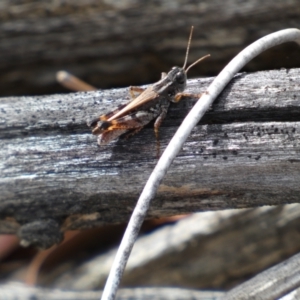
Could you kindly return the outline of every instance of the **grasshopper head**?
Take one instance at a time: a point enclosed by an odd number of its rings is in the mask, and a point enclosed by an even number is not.
[[[189,69],[204,59],[210,56],[211,55],[207,55],[199,59],[189,66],[189,67],[185,68],[186,64],[186,61],[185,63],[183,67],[184,68],[177,67],[173,67],[166,76],[166,77],[161,80],[165,82],[165,83],[166,90],[168,94],[169,97],[171,97],[170,101],[174,102],[178,102],[178,100],[175,100],[174,96],[179,93],[181,93],[185,90],[187,82],[187,73]],[[166,83],[167,80],[168,83]]]
[[[172,90],[174,95],[180,92],[183,92],[186,87],[187,77],[186,73],[184,69],[179,67],[173,67],[169,72],[167,75],[168,81],[170,82],[169,86],[169,90]]]

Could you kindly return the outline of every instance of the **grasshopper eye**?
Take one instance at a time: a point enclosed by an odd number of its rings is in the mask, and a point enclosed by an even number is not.
[[[180,84],[184,84],[185,80],[185,74],[181,73],[183,72],[178,72],[175,76],[176,82],[178,82]]]

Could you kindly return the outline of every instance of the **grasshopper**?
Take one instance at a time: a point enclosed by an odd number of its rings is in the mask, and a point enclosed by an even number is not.
[[[200,97],[202,94],[193,94],[183,93],[186,87],[187,77],[187,72],[195,65],[209,56],[207,55],[199,59],[186,68],[187,60],[192,37],[193,27],[192,26],[188,42],[184,64],[182,68],[178,67],[173,67],[167,74],[163,72],[161,80],[157,82],[145,89],[138,87],[130,86],[129,91],[132,99],[129,103],[119,106],[112,111],[88,122],[88,126],[92,128],[92,133],[98,136],[98,144],[103,145],[107,144],[127,132],[131,135],[141,130],[147,124],[155,118],[154,129],[157,142],[157,148],[159,154],[159,141],[158,136],[159,128],[166,115],[171,102],[178,103],[182,97]],[[63,85],[68,86],[67,82],[58,79]],[[76,82],[73,83],[77,86]],[[138,95],[136,98],[136,92]]]

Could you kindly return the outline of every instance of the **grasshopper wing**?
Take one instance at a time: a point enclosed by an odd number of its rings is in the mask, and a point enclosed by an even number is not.
[[[131,111],[148,102],[158,97],[159,96],[158,93],[155,92],[152,86],[150,87],[149,87],[136,98],[132,101],[128,103],[125,107],[109,118],[107,121],[111,121],[126,115],[127,114]]]

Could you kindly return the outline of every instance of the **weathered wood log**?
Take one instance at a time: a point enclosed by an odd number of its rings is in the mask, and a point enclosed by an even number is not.
[[[131,213],[138,195],[156,163],[156,143],[151,125],[129,140],[120,140],[99,148],[86,125],[86,120],[105,112],[128,98],[127,89],[120,89],[76,94],[35,97],[5,98],[0,101],[1,123],[0,215],[1,221],[0,232],[5,233],[19,233],[23,239],[32,242],[33,237],[28,236],[28,232],[41,238],[50,237],[41,245],[48,246],[62,238],[58,231],[126,221]],[[149,211],[149,217],[153,217],[198,211],[271,205],[300,201],[299,170],[300,98],[299,69],[238,74],[215,103],[211,110],[195,129],[167,174]],[[190,99],[173,106],[161,129],[161,143],[163,149],[196,99]],[[189,91],[200,93],[211,82],[212,78],[189,81]]]
[[[298,254],[269,269],[257,275],[257,276],[226,293],[221,299],[226,300],[251,299],[280,299],[283,297],[282,299],[298,299],[300,291],[299,286],[300,278],[299,274],[300,268],[299,257],[300,259],[300,254]]]
[[[136,242],[126,267],[122,280],[122,287],[137,286],[154,286],[158,287],[175,286],[211,290],[228,290],[242,283],[266,269],[300,251],[300,246],[298,242],[300,235],[298,231],[300,212],[300,204],[291,204],[282,206],[264,207],[253,209],[231,210],[193,214],[180,220],[174,224],[170,224],[142,236]],[[91,257],[77,265],[64,263],[65,268],[60,268],[60,275],[55,268],[52,272],[48,269],[40,272],[39,282],[51,282],[50,286],[53,288],[83,290],[91,290],[103,288],[117,251],[117,247]],[[293,274],[294,270],[292,269],[285,273]],[[253,293],[257,290],[253,289]]]
[[[0,287],[1,289],[0,300],[27,300],[31,299],[42,300],[49,299],[72,300],[90,300],[99,299],[102,291],[83,291],[57,290],[28,286],[15,282],[11,282],[6,284],[2,284]],[[214,292],[185,289],[175,288],[148,288],[135,288],[121,289],[118,291],[116,299],[120,299],[124,300],[128,299],[132,300],[137,299],[146,299],[146,298],[170,300],[180,300],[184,299],[199,300],[217,299],[224,294],[221,292]]]
[[[299,17],[300,9],[298,1],[253,1],[245,3],[237,0],[219,1],[204,1],[200,3],[189,0],[181,1],[148,1],[144,2],[128,1],[124,2],[89,0],[80,0],[76,1],[51,2],[33,1],[1,1],[0,8],[0,69],[1,95],[45,94],[63,90],[55,83],[55,72],[61,69],[66,69],[96,86],[102,88],[133,85],[151,82],[155,80],[160,72],[168,70],[172,65],[182,65],[186,47],[188,35],[191,25],[196,26],[191,49],[190,61],[208,53],[212,54],[211,59],[191,71],[192,76],[217,74],[228,61],[246,46],[257,39],[269,33],[286,28],[299,26]],[[292,43],[273,48],[261,55],[244,69],[249,71],[267,69],[300,67],[300,59],[297,46]]]

